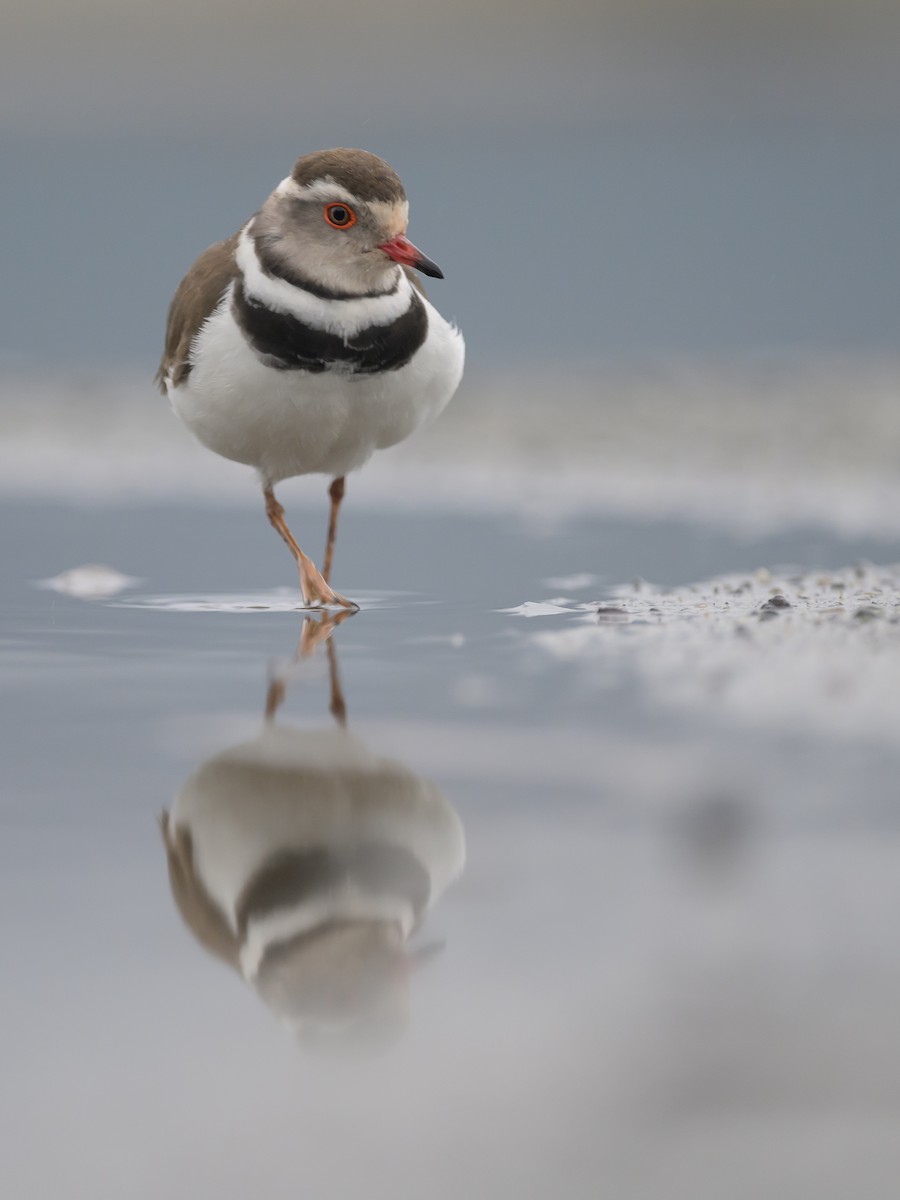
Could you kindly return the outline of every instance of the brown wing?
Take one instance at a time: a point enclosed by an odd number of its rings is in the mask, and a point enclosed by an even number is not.
[[[176,386],[186,379],[191,369],[189,354],[192,342],[206,319],[212,314],[228,286],[238,273],[235,261],[235,254],[239,232],[210,247],[200,255],[177,288],[168,312],[164,353],[155,379],[162,393],[166,394],[165,382],[168,375]]]

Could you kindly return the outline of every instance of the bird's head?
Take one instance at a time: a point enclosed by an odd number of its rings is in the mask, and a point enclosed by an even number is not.
[[[332,149],[300,157],[291,173],[274,191],[255,218],[251,230],[261,262],[273,266],[275,272],[322,291],[327,296],[355,296],[390,291],[398,276],[398,264],[411,267],[433,277],[443,278],[440,269],[405,237],[410,210],[402,182],[390,166],[381,158],[359,149]]]

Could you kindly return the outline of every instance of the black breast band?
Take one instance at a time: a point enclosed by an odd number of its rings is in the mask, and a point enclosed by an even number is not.
[[[280,370],[299,370],[315,373],[334,370],[355,374],[375,374],[399,369],[409,361],[425,341],[428,329],[427,313],[419,295],[413,290],[407,311],[389,324],[368,326],[349,337],[321,330],[306,324],[293,315],[273,310],[246,294],[241,279],[235,285],[232,302],[233,315],[249,344],[267,365]]]

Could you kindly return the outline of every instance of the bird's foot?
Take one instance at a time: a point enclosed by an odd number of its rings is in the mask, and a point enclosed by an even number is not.
[[[311,559],[305,556],[299,561],[300,585],[305,605],[310,608],[325,608],[336,607],[354,611],[359,610],[359,605],[336,592],[328,584]]]

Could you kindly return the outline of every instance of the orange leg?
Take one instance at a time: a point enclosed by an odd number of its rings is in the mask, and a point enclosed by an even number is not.
[[[312,607],[335,605],[349,609],[357,609],[356,605],[331,589],[311,559],[305,555],[294,538],[285,520],[283,507],[276,499],[271,485],[264,487],[264,494],[268,519],[287,545],[296,561],[299,570],[301,591],[305,605]]]
[[[345,493],[345,478],[341,476],[334,479],[330,486],[329,493],[331,504],[326,550],[324,559],[323,578],[327,583],[330,579],[337,529],[339,509]]]

